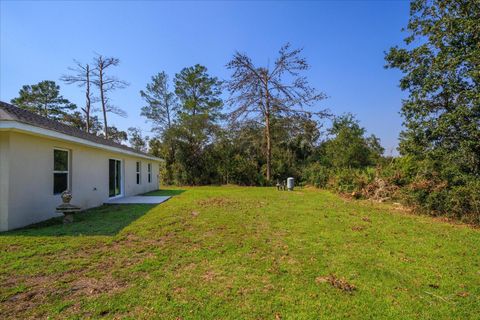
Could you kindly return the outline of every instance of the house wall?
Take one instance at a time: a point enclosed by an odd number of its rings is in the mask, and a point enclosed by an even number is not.
[[[8,222],[9,186],[9,132],[0,132],[0,231],[4,231],[8,229]]]
[[[8,172],[10,176],[8,191],[8,229],[13,229],[44,220],[61,214],[55,213],[55,207],[62,202],[60,195],[53,195],[53,148],[69,149],[70,153],[70,188],[73,197],[71,203],[85,209],[101,205],[109,199],[108,180],[109,159],[114,158],[122,161],[123,189],[123,196],[129,196],[159,189],[159,163],[153,160],[103,150],[63,141],[59,141],[23,133],[9,132],[9,150],[8,154],[9,162]],[[136,185],[136,161],[140,161],[142,165],[142,180],[140,185]],[[148,184],[147,177],[147,163],[152,163],[152,181]]]

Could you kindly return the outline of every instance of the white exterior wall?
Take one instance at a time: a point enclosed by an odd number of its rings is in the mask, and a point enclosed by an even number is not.
[[[7,230],[8,222],[8,215],[9,193],[9,133],[5,132],[0,132],[0,231]]]
[[[53,195],[53,156],[55,147],[70,150],[70,188],[73,197],[71,203],[85,209],[101,205],[109,199],[109,159],[117,159],[122,161],[122,196],[129,196],[159,189],[159,161],[113,152],[69,142],[51,139],[19,132],[0,132],[0,141],[1,152],[0,159],[0,175],[1,179],[0,190],[0,231],[14,229],[59,215],[54,209],[62,202],[59,194]],[[136,184],[136,161],[141,161],[142,178],[140,186]],[[152,163],[152,179],[150,184],[147,179],[147,163]],[[3,200],[8,198],[7,205]]]

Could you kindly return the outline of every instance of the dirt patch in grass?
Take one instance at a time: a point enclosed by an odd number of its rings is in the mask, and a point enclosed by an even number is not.
[[[353,231],[362,231],[366,229],[366,227],[364,226],[356,225],[358,226],[354,226],[350,229]]]
[[[19,277],[13,279],[9,279],[9,284],[21,283],[25,286],[24,290],[9,297],[4,299],[1,303],[0,318],[15,318],[27,310],[40,306],[46,301],[46,297],[49,292],[48,287],[50,283],[50,278],[43,276],[37,276],[39,277],[31,278],[26,280]]]
[[[191,217],[196,217],[200,214],[199,213],[198,211],[192,211],[191,215],[193,216]]]
[[[203,207],[227,207],[237,205],[241,202],[239,201],[227,198],[219,197],[214,197],[212,198],[204,199],[200,200],[197,202],[198,206]]]
[[[12,292],[8,296],[3,296],[0,302],[0,318],[28,318],[33,310],[38,310],[31,316],[35,318],[43,316],[38,311],[44,305],[49,304],[59,299],[69,304],[62,312],[70,313],[79,308],[79,302],[82,298],[95,299],[96,296],[104,294],[114,294],[127,288],[129,284],[124,280],[112,276],[111,271],[121,268],[131,267],[155,255],[147,249],[154,247],[162,247],[174,238],[174,234],[168,233],[156,238],[143,239],[133,234],[128,234],[121,239],[108,244],[102,244],[97,247],[93,246],[86,247],[79,251],[67,251],[58,255],[56,259],[65,259],[83,261],[98,257],[93,263],[79,267],[73,267],[67,271],[53,275],[41,273],[30,275],[9,276],[2,284],[3,292]]]
[[[2,247],[2,251],[9,252],[14,252],[21,249],[22,247],[20,245],[16,244],[10,244]]]
[[[26,318],[25,313],[41,306],[51,300],[59,297],[66,301],[71,301],[73,306],[76,298],[86,297],[93,298],[101,294],[106,293],[111,294],[122,290],[126,288],[127,284],[108,275],[98,279],[89,277],[84,274],[87,271],[74,271],[55,276],[51,275],[38,275],[27,277],[10,278],[7,284],[12,285],[24,284],[25,288],[23,291],[12,295],[4,299],[1,306],[0,313],[0,318]]]
[[[187,290],[186,288],[182,287],[175,287],[173,290],[173,292],[176,294],[180,294],[178,295],[184,294]]]
[[[217,277],[217,273],[214,271],[207,271],[202,277],[202,278],[205,282],[209,282],[213,281]]]
[[[348,282],[344,279],[343,278],[339,278],[332,274],[331,275],[325,276],[320,276],[315,279],[316,283],[328,283],[334,287],[343,291],[346,292],[350,293],[356,290],[357,290],[356,286]]]
[[[73,282],[68,291],[69,292],[74,294],[71,296],[81,296],[86,295],[90,296],[105,293],[113,293],[121,290],[127,287],[127,284],[110,276],[106,276],[100,279],[90,278],[83,277]]]
[[[132,249],[137,249],[137,252],[142,252],[152,247],[160,247],[164,246],[170,242],[174,241],[176,238],[176,233],[173,231],[169,231],[154,237],[141,237],[135,234],[128,234],[123,238],[113,242],[107,250],[108,252],[125,250],[125,248]],[[173,225],[177,222],[169,224],[169,225]]]

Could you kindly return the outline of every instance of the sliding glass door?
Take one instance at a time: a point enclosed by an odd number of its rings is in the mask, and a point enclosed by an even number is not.
[[[122,179],[121,174],[122,174],[121,165],[121,161],[119,160],[113,159],[109,159],[109,197],[114,197],[120,195],[121,195],[121,183]]]

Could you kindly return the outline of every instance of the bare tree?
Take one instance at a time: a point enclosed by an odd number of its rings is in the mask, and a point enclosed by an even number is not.
[[[265,126],[264,135],[266,142],[266,177],[268,182],[271,178],[271,118],[277,116],[288,117],[297,114],[306,114],[324,117],[328,115],[327,110],[315,111],[309,111],[304,107],[313,107],[315,103],[325,98],[324,93],[318,93],[314,88],[310,87],[305,76],[301,76],[300,72],[310,69],[306,59],[300,56],[302,49],[292,49],[288,43],[280,48],[279,55],[272,68],[255,66],[250,58],[244,53],[236,52],[231,61],[227,64],[227,68],[233,71],[231,79],[226,85],[231,95],[229,102],[234,108],[230,115],[230,121],[245,120],[252,116],[260,118]]]
[[[86,122],[85,131],[90,133],[91,125],[91,115],[93,111],[92,104],[95,102],[92,93],[91,88],[92,80],[91,82],[92,70],[89,64],[83,64],[76,60],[74,60],[75,66],[67,68],[74,73],[71,75],[63,75],[60,79],[67,84],[76,84],[80,87],[85,87],[85,107],[81,109],[85,115]]]
[[[94,58],[94,67],[93,74],[94,78],[93,83],[98,87],[104,122],[104,134],[106,139],[108,139],[108,132],[107,113],[113,113],[122,116],[126,116],[125,111],[111,104],[108,93],[114,90],[125,88],[128,84],[128,83],[113,76],[107,75],[107,70],[111,67],[118,66],[120,62],[119,58],[111,57],[106,57],[99,54]]]

